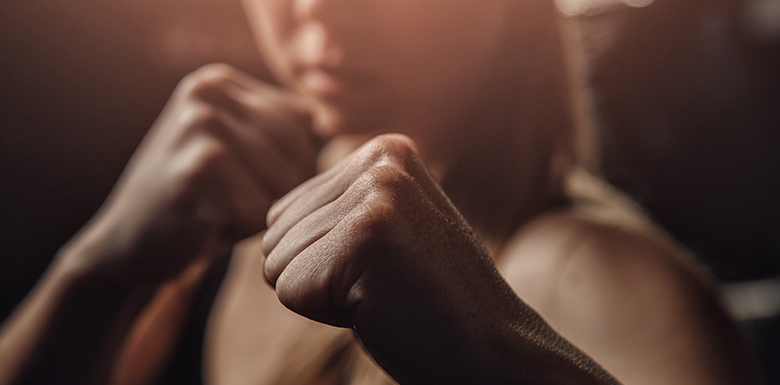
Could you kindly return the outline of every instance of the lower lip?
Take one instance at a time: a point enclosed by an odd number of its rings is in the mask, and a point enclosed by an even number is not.
[[[323,96],[336,96],[343,92],[344,88],[344,83],[327,72],[317,69],[308,69],[303,72],[300,79],[302,85],[304,89],[316,95]]]

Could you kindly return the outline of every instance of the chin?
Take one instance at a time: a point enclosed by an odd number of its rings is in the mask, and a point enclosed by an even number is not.
[[[314,110],[312,118],[312,127],[315,134],[322,138],[327,139],[340,134],[343,129],[343,119],[341,114],[326,107],[318,105]]]
[[[316,134],[323,138],[329,138],[341,135],[365,135],[374,136],[392,131],[389,128],[394,125],[392,119],[388,119],[388,114],[384,114],[378,111],[374,111],[367,108],[350,110],[336,106],[324,104],[317,104],[313,114],[313,128]]]

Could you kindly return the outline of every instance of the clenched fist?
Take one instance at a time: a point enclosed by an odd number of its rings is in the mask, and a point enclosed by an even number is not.
[[[484,336],[486,330],[496,333],[524,308],[499,275],[487,250],[432,178],[416,154],[414,143],[409,138],[399,135],[384,135],[370,141],[337,166],[303,184],[276,203],[268,213],[268,228],[263,241],[266,279],[275,287],[280,301],[290,309],[309,318],[332,325],[353,328],[374,358],[399,381],[407,380],[413,383],[433,375],[457,362],[469,362],[468,355],[479,354],[485,341],[475,335]]]
[[[90,245],[113,257],[95,263],[114,277],[131,282],[158,282],[175,276],[188,264],[198,258],[210,256],[220,248],[264,229],[266,212],[273,201],[313,175],[316,153],[310,131],[310,118],[307,106],[297,96],[260,82],[226,65],[209,65],[187,76],[176,89],[168,104],[134,155],[107,202],[84,232],[84,237],[94,240]]]

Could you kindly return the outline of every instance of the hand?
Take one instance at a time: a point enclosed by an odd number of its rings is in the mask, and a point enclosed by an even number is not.
[[[471,265],[491,266],[490,258],[469,227],[432,179],[416,154],[413,143],[409,138],[398,135],[386,135],[375,138],[342,163],[302,185],[278,202],[271,210],[268,217],[269,230],[265,234],[263,245],[266,254],[265,271],[267,280],[276,287],[279,298],[290,309],[315,320],[338,326],[352,327],[355,306],[360,305],[366,295],[379,295],[370,291],[383,286],[432,285],[431,278],[455,272],[449,270],[461,268],[472,269]],[[382,285],[377,280],[388,281]]]
[[[262,83],[226,65],[209,65],[187,76],[176,89],[168,104],[134,155],[105,205],[77,239],[87,244],[92,254],[100,255],[101,259],[93,262],[111,276],[127,282],[160,282],[176,276],[193,260],[213,255],[218,249],[262,230],[267,209],[274,200],[313,175],[316,150],[310,134],[310,118],[307,107],[297,96]]]
[[[373,139],[340,164],[298,187],[274,205],[268,215],[269,227],[264,237],[265,274],[283,304],[303,316],[332,325],[352,328],[374,360],[400,384],[447,383],[538,384],[615,384],[613,380],[596,364],[558,335],[537,315],[518,298],[497,271],[488,252],[459,213],[433,180],[417,156],[411,139],[398,135],[385,135]]]
[[[257,81],[226,65],[210,65],[186,77],[175,91],[168,104],[140,146],[103,207],[83,230],[60,251],[45,275],[0,331],[0,383],[108,383],[112,368],[118,368],[114,381],[150,380],[167,358],[205,268],[219,249],[263,229],[265,217],[271,202],[314,174],[316,151],[308,131],[311,127],[308,107],[295,96]]]
[[[295,189],[272,207],[268,217],[269,228],[264,237],[265,269],[266,278],[276,289],[280,301],[291,310],[314,320],[337,326],[355,328],[375,359],[404,353],[388,352],[386,348],[418,334],[426,336],[418,342],[440,349],[450,345],[445,340],[478,325],[474,313],[504,306],[511,308],[518,302],[499,275],[487,251],[455,208],[433,180],[416,154],[413,142],[408,138],[398,135],[385,135],[373,139],[340,164]],[[407,341],[406,349],[417,342]]]

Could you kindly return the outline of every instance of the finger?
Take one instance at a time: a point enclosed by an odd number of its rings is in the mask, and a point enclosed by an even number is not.
[[[373,218],[376,216],[383,217],[386,205],[376,204],[373,200],[355,207],[344,216],[331,231],[308,246],[286,265],[276,282],[277,295],[281,303],[293,311],[316,321],[339,327],[352,327],[352,308],[361,300],[359,288],[356,284],[365,268],[366,259],[360,256],[367,239],[372,236],[370,229],[366,232],[365,223],[381,223]]]
[[[255,126],[262,127],[276,142],[290,160],[308,159],[313,162],[317,154],[325,143],[315,135],[312,126],[311,110],[304,110],[297,106],[297,97],[258,92],[253,94],[246,94],[244,100],[253,114],[248,117],[248,121]]]
[[[260,95],[262,94],[273,95],[290,109],[297,112],[302,115],[310,114],[314,107],[314,103],[312,100],[287,89],[278,87],[255,78],[244,72],[232,67],[231,77],[236,81],[236,85],[247,91],[252,95]]]
[[[180,83],[174,93],[173,99],[177,101],[187,103],[191,101],[197,101],[204,102],[229,112],[236,116],[249,118],[249,111],[245,108],[246,104],[240,102],[249,90],[244,84],[245,80],[238,80],[239,71],[230,66],[222,64],[213,64],[204,66],[185,77]]]
[[[269,227],[276,222],[278,218],[283,212],[287,210],[290,205],[304,195],[335,178],[341,171],[349,165],[349,158],[337,164],[337,165],[314,177],[305,182],[288,193],[274,204],[269,211],[267,222]]]
[[[264,250],[268,256],[284,235],[297,223],[318,209],[338,199],[353,183],[353,182],[371,166],[360,162],[350,161],[341,166],[337,166],[319,175],[293,190],[270,208],[267,222],[268,228],[263,243]]]
[[[178,99],[202,101],[222,109],[260,129],[268,131],[279,146],[284,149],[283,153],[294,160],[304,157],[311,157],[314,151],[310,103],[301,97],[287,91],[262,82],[230,66],[221,64],[214,64],[205,66],[189,75],[185,79],[177,89]]]
[[[264,250],[269,254],[281,238],[293,225],[318,208],[335,200],[361,175],[371,168],[385,164],[405,168],[405,163],[418,161],[411,139],[398,135],[382,135],[363,145],[350,156],[332,168],[300,186],[288,194],[270,208],[267,221],[269,229],[264,239]]]
[[[273,205],[269,212],[267,220],[269,227],[277,221],[280,215],[302,196],[319,187],[331,181],[346,169],[353,168],[353,172],[347,174],[346,176],[355,176],[366,170],[378,160],[379,155],[369,156],[372,152],[366,150],[371,147],[371,140],[361,146],[335,165],[301,185],[286,195]],[[347,183],[341,191],[347,190],[348,184]]]
[[[265,273],[267,281],[273,286],[283,270],[299,253],[325,235],[330,231],[353,209],[362,202],[361,194],[351,194],[347,192],[334,201],[325,205],[304,218],[289,229],[270,253],[266,254]]]
[[[420,186],[415,182],[413,178],[398,167],[393,165],[381,165],[370,169],[361,175],[339,198],[325,205],[298,221],[286,232],[272,249],[265,250],[268,257],[265,267],[266,278],[271,285],[275,285],[277,279],[286,266],[301,252],[338,225],[345,218],[352,214],[353,210],[360,205],[369,205],[375,217],[367,218],[377,222],[385,220],[377,215],[376,202],[385,202],[382,200],[396,201],[398,196],[413,199],[415,203],[424,202],[429,206],[429,202]],[[267,230],[264,240],[264,250],[269,241],[268,234],[276,228]],[[385,204],[383,213],[389,213],[393,204]],[[371,222],[367,227],[371,229]],[[375,203],[366,203],[368,200]]]
[[[224,144],[215,138],[202,136],[191,140],[188,149],[191,153],[182,152],[183,158],[202,159],[205,169],[201,182],[206,184],[207,200],[199,209],[206,211],[197,213],[204,220],[220,227],[225,239],[231,243],[237,240],[261,231],[264,227],[264,217],[270,205],[271,199],[269,195],[261,185],[257,184],[241,163],[235,158]]]
[[[233,116],[217,111],[212,134],[225,141],[231,149],[234,149],[234,154],[251,173],[258,182],[267,187],[274,198],[280,197],[308,178],[314,173],[312,160],[310,165],[303,161],[293,162],[283,155],[279,148],[265,131],[253,129],[244,122],[237,120]]]
[[[312,127],[312,113],[314,106],[310,100],[291,91],[262,82],[239,70],[234,69],[231,78],[237,87],[232,92],[236,100],[246,105],[249,115],[244,115],[248,120],[257,124],[268,125],[279,145],[294,159],[309,155],[313,150],[317,151],[323,146],[324,142],[314,134]]]

